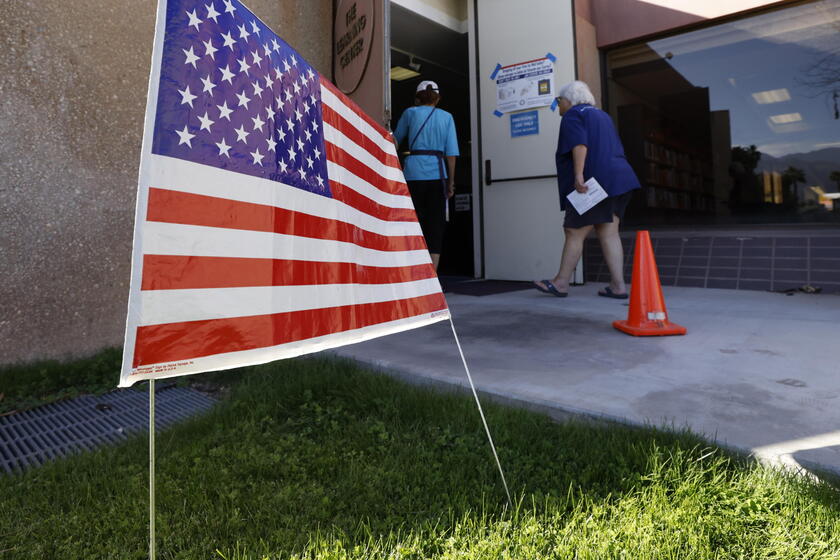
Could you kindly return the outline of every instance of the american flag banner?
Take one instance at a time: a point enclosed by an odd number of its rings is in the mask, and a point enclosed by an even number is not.
[[[126,335],[120,387],[137,382],[267,362],[370,339],[448,319],[449,313],[418,223],[390,134],[364,113],[237,0],[159,0],[140,169]]]

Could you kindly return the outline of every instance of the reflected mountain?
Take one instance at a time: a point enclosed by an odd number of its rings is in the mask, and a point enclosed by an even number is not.
[[[831,180],[832,172],[840,171],[840,148],[835,147],[822,149],[804,153],[789,154],[778,158],[765,153],[762,154],[755,171],[777,172],[783,174],[791,167],[802,171],[805,179],[803,185],[805,192],[814,192],[808,187],[819,186],[826,193],[840,192],[840,185],[835,181]]]

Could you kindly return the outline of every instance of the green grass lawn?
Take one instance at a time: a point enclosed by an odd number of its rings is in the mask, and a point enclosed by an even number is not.
[[[840,559],[840,495],[830,486],[781,474],[728,454],[689,434],[574,422],[557,424],[538,414],[487,404],[488,419],[509,483],[519,502],[513,510],[506,509],[504,493],[471,396],[436,393],[410,386],[343,361],[314,359],[287,361],[239,371],[230,397],[208,414],[157,435],[157,512],[158,559],[260,559],[266,558],[349,559],[666,559]],[[142,559],[147,555],[148,452],[146,439],[140,437],[123,445],[53,463],[17,476],[0,476],[0,558],[67,559]]]
[[[103,393],[114,389],[119,379],[119,374],[122,358],[122,350],[118,348],[108,348],[89,358],[63,362],[55,360],[48,360],[35,363],[4,366],[0,368],[0,414],[17,410],[22,410],[64,398],[73,397],[83,394],[92,394]]]

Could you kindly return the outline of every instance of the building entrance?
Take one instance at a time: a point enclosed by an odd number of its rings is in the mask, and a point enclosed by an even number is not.
[[[395,128],[402,113],[414,104],[416,86],[423,80],[433,80],[440,88],[441,100],[438,107],[452,114],[455,122],[460,154],[456,161],[455,184],[457,192],[449,204],[449,221],[446,226],[439,270],[440,275],[475,276],[473,244],[473,217],[475,210],[472,198],[470,107],[468,75],[469,68],[467,34],[432,21],[397,4],[391,3],[390,9],[391,105],[391,130]],[[407,141],[400,146],[401,161],[407,151]]]

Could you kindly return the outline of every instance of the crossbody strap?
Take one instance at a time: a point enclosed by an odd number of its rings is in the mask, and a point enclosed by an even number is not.
[[[434,107],[427,117],[423,122],[421,126],[415,134],[411,141],[409,143],[409,150],[411,150],[414,143],[434,113],[438,107]]]

